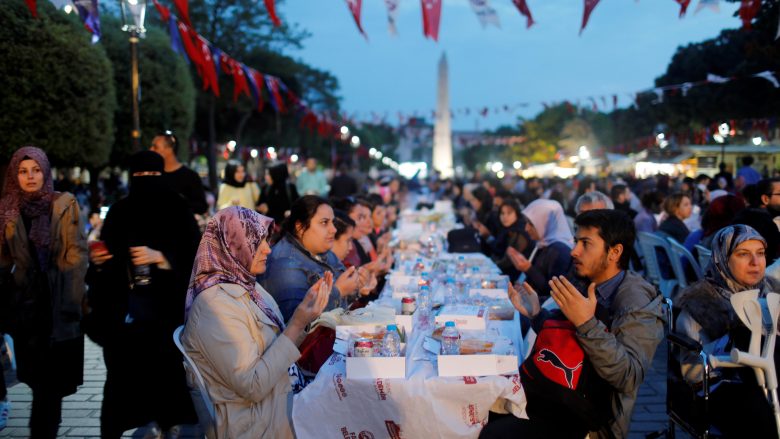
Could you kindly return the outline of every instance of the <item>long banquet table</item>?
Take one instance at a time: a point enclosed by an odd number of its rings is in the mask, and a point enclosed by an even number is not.
[[[346,358],[335,352],[320,370],[314,381],[295,397],[292,416],[296,436],[301,439],[340,438],[375,439],[384,438],[477,438],[488,417],[489,410],[501,413],[511,413],[519,417],[527,417],[525,413],[526,400],[518,375],[502,376],[488,376],[438,377],[435,356],[422,348],[423,340],[432,330],[414,330],[407,347],[406,378],[349,379],[346,375]],[[488,320],[488,330],[511,339],[519,363],[525,354],[517,318],[512,321]],[[387,288],[382,296],[390,294]]]

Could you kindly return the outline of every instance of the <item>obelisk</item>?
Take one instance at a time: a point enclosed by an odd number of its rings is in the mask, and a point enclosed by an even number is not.
[[[433,161],[433,168],[440,173],[441,177],[446,178],[452,177],[454,173],[453,168],[453,158],[448,87],[448,66],[445,52],[443,53],[439,62],[438,71],[438,80],[437,103],[436,118],[434,128]]]

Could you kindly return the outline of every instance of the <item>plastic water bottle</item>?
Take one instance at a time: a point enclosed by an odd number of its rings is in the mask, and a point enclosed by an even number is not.
[[[425,270],[425,266],[423,262],[422,258],[417,258],[415,265],[413,267],[413,275],[421,275],[424,270]]]
[[[383,338],[382,345],[382,357],[396,357],[400,356],[401,352],[400,343],[400,338],[396,324],[389,324],[386,329],[387,330]]]
[[[460,255],[457,260],[456,265],[456,272],[462,274],[466,273],[466,264],[464,256]]]
[[[437,245],[434,239],[433,235],[432,235],[427,238],[426,245],[426,252],[428,257],[430,258],[434,258],[437,254],[438,250]]]
[[[420,279],[418,282],[418,289],[420,289],[424,286],[426,286],[430,287],[431,283],[430,277],[428,272],[422,272],[420,275]]]
[[[458,329],[453,321],[446,321],[443,333],[442,331],[441,352],[442,355],[460,355],[460,335]]]
[[[444,301],[445,305],[454,305],[457,301],[455,290],[455,282],[453,277],[448,277],[446,283],[444,286]]]
[[[427,285],[422,285],[420,289],[417,300],[417,310],[415,314],[417,316],[419,324],[421,328],[427,328],[429,323],[430,317],[431,306],[430,287]]]

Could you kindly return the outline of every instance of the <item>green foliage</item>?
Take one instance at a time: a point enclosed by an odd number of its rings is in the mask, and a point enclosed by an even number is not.
[[[140,39],[138,50],[141,101],[140,106],[141,148],[145,148],[149,146],[153,137],[161,131],[167,129],[172,130],[180,139],[187,140],[192,133],[195,119],[195,87],[186,62],[170,48],[170,40],[165,31],[155,26],[148,26],[145,38]],[[117,18],[104,13],[101,17],[103,34],[102,42],[112,63],[114,80],[117,93],[117,107],[115,115],[116,133],[116,141],[111,156],[111,163],[120,164],[133,152],[131,134],[132,124],[131,60],[129,34],[122,31],[120,22]],[[184,157],[187,153],[187,148],[180,148],[179,153]]]
[[[0,162],[7,161],[18,146],[35,145],[44,149],[54,165],[86,164],[96,166],[107,162],[114,137],[113,115],[116,103],[110,63],[101,44],[90,44],[90,36],[76,16],[68,16],[58,11],[48,2],[38,2],[38,19],[33,18],[23,0],[5,0],[0,12],[0,75],[3,79],[3,86],[0,91]]]

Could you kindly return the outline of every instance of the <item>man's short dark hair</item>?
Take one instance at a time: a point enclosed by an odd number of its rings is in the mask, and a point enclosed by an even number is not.
[[[610,195],[613,201],[617,200],[619,196],[625,194],[627,187],[625,184],[617,184],[613,185],[610,191]]]
[[[630,217],[623,211],[603,209],[597,209],[584,212],[578,215],[575,219],[575,223],[577,227],[583,227],[596,228],[600,237],[605,241],[605,251],[619,244],[623,246],[623,251],[618,262],[618,267],[624,270],[628,269],[636,237],[636,233],[634,224]]]
[[[754,163],[754,159],[752,156],[748,155],[749,156],[745,156],[741,159],[743,166],[750,166]]]

